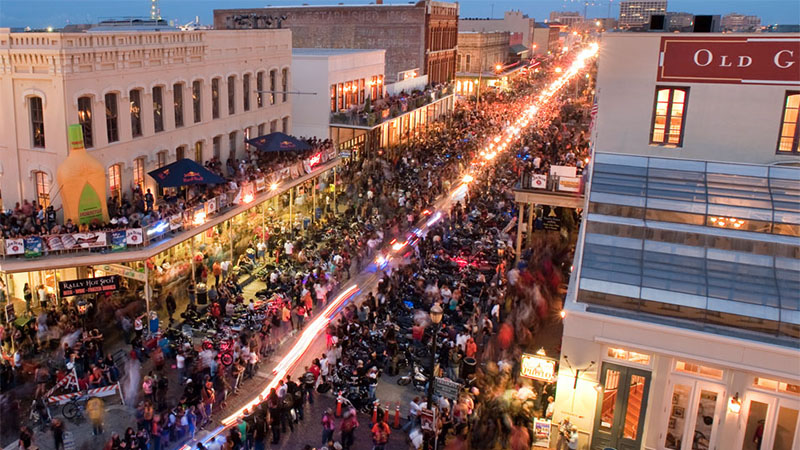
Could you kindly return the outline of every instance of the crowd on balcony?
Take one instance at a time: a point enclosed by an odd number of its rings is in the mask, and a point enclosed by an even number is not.
[[[165,189],[162,196],[149,189],[143,190],[140,185],[134,184],[131,188],[130,197],[125,192],[109,197],[107,203],[109,215],[109,222],[96,221],[86,224],[75,224],[70,218],[65,221],[59,220],[59,211],[51,205],[45,207],[36,201],[25,200],[21,203],[17,202],[14,208],[0,211],[0,232],[4,238],[16,238],[34,235],[42,235],[95,231],[111,231],[121,229],[143,227],[188,209],[222,193],[235,194],[242,183],[265,177],[269,179],[270,175],[284,168],[295,164],[321,151],[330,151],[333,146],[332,140],[304,139],[312,146],[311,150],[296,152],[277,152],[263,153],[253,149],[247,151],[246,158],[240,159],[229,158],[224,164],[217,158],[208,159],[203,166],[227,180],[225,185],[195,185],[187,187],[182,194],[175,189]]]
[[[428,86],[423,90],[416,89],[410,92],[402,91],[398,94],[390,95],[387,92],[384,97],[368,101],[359,105],[353,105],[350,109],[343,113],[348,120],[366,124],[370,122],[370,117],[373,118],[374,123],[379,123],[384,119],[390,117],[395,117],[403,113],[416,109],[437,99],[450,88],[450,84],[446,83],[436,83]]]

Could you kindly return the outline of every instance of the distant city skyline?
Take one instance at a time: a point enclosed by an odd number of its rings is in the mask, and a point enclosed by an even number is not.
[[[4,27],[59,28],[67,24],[94,23],[103,19],[131,16],[138,17],[149,17],[150,0],[0,0],[0,26]],[[762,19],[762,24],[800,24],[800,2],[793,0],[668,0],[668,11],[723,15],[734,12],[749,15],[759,15]],[[160,0],[161,17],[179,24],[191,22],[197,16],[202,24],[212,24],[213,9],[298,5],[305,3],[313,5],[336,5],[339,1],[305,0]],[[487,2],[482,0],[466,0],[460,2],[462,17],[502,17],[504,11],[516,9],[540,21],[547,20],[551,11],[584,11],[584,0],[500,0]],[[609,17],[609,0],[595,0],[587,2],[586,11],[588,17]],[[610,0],[611,17],[618,17],[620,0]],[[374,4],[374,0],[346,0],[348,4]],[[407,1],[383,0],[387,4],[403,4]]]

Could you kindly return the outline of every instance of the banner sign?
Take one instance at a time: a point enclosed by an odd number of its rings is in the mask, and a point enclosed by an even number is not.
[[[59,281],[59,290],[62,297],[94,293],[114,291],[118,289],[119,285],[119,279],[117,275],[93,278],[64,281]]]
[[[573,192],[580,192],[581,184],[581,177],[558,177],[558,191]]]
[[[126,238],[126,234],[125,230],[118,230],[110,233],[111,243],[111,248],[112,252],[123,251],[127,248]]]
[[[566,166],[552,165],[550,169],[550,175],[553,175],[561,177],[576,177],[577,173],[577,168],[574,166]]]
[[[720,83],[735,84],[800,85],[800,37],[732,36],[721,37],[675,36],[661,37],[657,81],[662,82]]]
[[[462,385],[447,378],[436,377],[434,385],[434,392],[455,402],[458,400],[458,396]]]
[[[142,228],[135,228],[131,229],[126,229],[126,245],[131,246],[141,245],[143,242],[143,232]],[[165,222],[161,224],[165,227]],[[162,220],[158,222],[163,222]]]
[[[43,241],[41,237],[37,236],[29,236],[24,238],[24,254],[26,258],[33,258],[42,256],[43,252]]]
[[[261,192],[265,190],[267,186],[266,181],[266,179],[262,177],[263,178],[260,178],[256,179],[256,190],[257,192]]]
[[[547,174],[533,174],[531,180],[531,188],[540,189],[547,189]]]
[[[64,250],[64,246],[63,244],[61,235],[51,235],[46,237],[46,244],[48,249],[52,251],[57,251]]]
[[[534,426],[533,447],[539,447],[550,448],[551,421],[543,419],[534,418]]]
[[[177,230],[177,229],[181,228],[183,221],[181,214],[177,214],[172,216],[169,219],[169,227],[171,231]]]
[[[9,323],[14,322],[16,319],[15,306],[14,308],[13,302],[8,302],[5,307],[6,322]]]
[[[65,249],[70,249],[74,247],[85,248],[95,248],[107,246],[107,237],[105,232],[87,232],[85,233],[76,233],[69,235],[62,235],[62,240]],[[68,241],[65,236],[69,236],[73,239]]]
[[[117,275],[127,278],[133,279],[138,281],[145,282],[146,280],[146,275],[142,272],[136,271],[135,269],[119,264],[104,264],[94,267],[99,269],[106,273]]]
[[[215,214],[217,209],[216,199],[214,198],[213,198],[205,202],[205,209],[207,217],[209,217]]]
[[[524,353],[522,356],[520,375],[523,377],[542,381],[550,383],[555,381],[556,377],[556,360],[549,358],[531,354]]]
[[[9,239],[5,239],[5,255],[19,255],[24,253],[24,239],[20,238],[13,238]]]

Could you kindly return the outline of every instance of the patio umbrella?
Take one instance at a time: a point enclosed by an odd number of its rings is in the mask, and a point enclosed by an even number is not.
[[[193,160],[185,158],[155,170],[148,173],[157,183],[161,187],[179,187],[198,184],[202,185],[226,183],[223,178],[215,174]]]
[[[251,139],[246,141],[249,144],[253,146],[260,151],[265,152],[298,151],[310,150],[311,146],[306,142],[289,135],[279,132],[274,132],[269,134]]]

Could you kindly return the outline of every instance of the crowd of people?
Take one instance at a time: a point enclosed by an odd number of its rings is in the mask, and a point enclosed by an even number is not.
[[[369,117],[372,116],[374,121],[372,124],[380,122],[384,118],[393,117],[415,109],[445,94],[452,85],[445,83],[438,83],[422,89],[415,89],[410,92],[402,91],[393,95],[387,93],[382,97],[375,99],[369,99],[361,104],[354,104],[346,111],[341,113],[351,122],[355,124],[366,124],[370,123]]]
[[[475,419],[485,413],[493,387],[478,378],[477,359],[498,362],[499,371],[508,374],[518,361],[507,342],[508,289],[516,281],[508,275],[515,257],[507,227],[516,213],[510,186],[539,159],[538,169],[557,163],[580,163],[588,147],[582,107],[574,107],[561,96],[541,114],[499,164],[480,172],[464,200],[456,203],[426,235],[420,235],[411,255],[395,269],[386,271],[375,293],[369,293],[361,305],[348,305],[327,332],[328,349],[308,367],[288,377],[239,423],[213,444],[233,449],[260,448],[271,437],[274,443],[304,417],[304,405],[313,402],[318,391],[344,392],[348,406],[341,421],[325,412],[322,449],[351,448],[358,411],[371,406],[381,373],[420,372],[428,381],[435,375],[461,381],[465,387],[454,402],[438,396],[434,403],[441,413],[433,429],[422,429],[418,412],[429,406],[415,399],[406,427],[415,448],[433,448],[433,441],[457,443],[477,438],[468,431],[484,426]],[[461,103],[451,120],[430,124],[429,131],[402,149],[346,163],[339,178],[348,181],[344,190],[344,212],[326,210],[327,214],[304,231],[292,226],[275,224],[266,243],[255,237],[250,245],[263,267],[265,288],[254,299],[246,300],[234,272],[211,260],[197,265],[196,279],[207,286],[208,307],[198,307],[193,300],[183,315],[185,320],[207,316],[218,332],[198,349],[174,327],[153,340],[145,332],[148,317],[138,317],[124,327],[131,350],[121,376],[135,388],[137,427],[112,435],[105,448],[166,448],[193,438],[241,387],[241,382],[256,375],[260,361],[288,334],[296,331],[325,304],[338,285],[371,261],[382,244],[393,238],[402,239],[467,170],[488,138],[500,132],[523,108],[547,79],[522,80],[513,90],[483,103]],[[45,316],[45,324],[60,317],[73,325],[77,338],[62,350],[87,385],[102,386],[120,380],[119,371],[103,349],[100,331],[80,332],[74,314],[53,311]],[[239,163],[211,161],[206,166],[235,183],[254,177],[263,167],[254,160]],[[135,214],[158,214],[158,210],[139,192],[128,207],[115,212],[114,218],[133,218]],[[520,432],[506,435],[507,448],[521,448],[528,425],[519,416],[506,426]],[[257,317],[259,329],[232,331],[227,317]],[[391,431],[381,419],[371,428],[376,448],[383,448]],[[180,396],[176,402],[168,397],[170,379],[166,366],[177,368]],[[433,326],[424,313],[439,304],[445,312],[441,326]],[[434,374],[428,369],[428,348],[434,338],[438,344]],[[203,189],[188,192],[188,199],[202,199],[214,192]],[[543,319],[552,305],[540,304],[532,314]],[[164,292],[171,326],[175,300]],[[544,390],[533,395],[540,409],[547,396]],[[572,107],[575,117],[552,120]],[[525,148],[532,158],[516,158]],[[133,374],[148,372],[138,380]],[[333,440],[337,428],[341,439]]]

